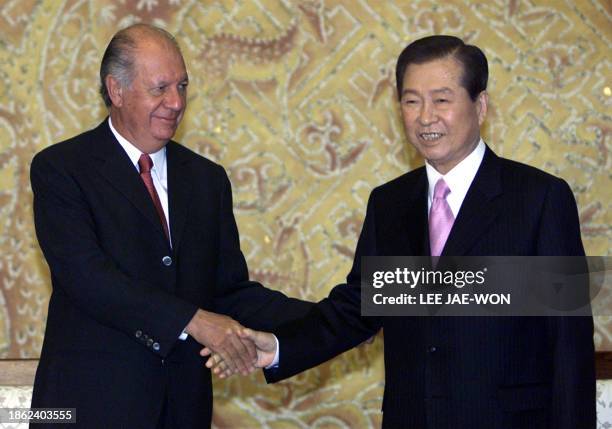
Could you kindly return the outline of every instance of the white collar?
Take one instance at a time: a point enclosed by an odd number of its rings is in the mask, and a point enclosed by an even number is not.
[[[467,193],[484,157],[486,146],[481,138],[474,150],[447,173],[444,175],[440,174],[429,162],[425,161],[426,171],[429,185],[428,190],[428,199],[431,203],[433,199],[433,194],[435,185],[440,178],[444,178],[451,192],[448,196],[447,199],[456,218],[460,207]]]
[[[116,139],[126,152],[134,166],[140,171],[138,164],[138,161],[142,153],[141,151],[125,138],[115,129],[109,115],[108,122],[109,126]],[[166,149],[165,146],[163,148],[156,152],[149,154],[153,162],[153,166],[152,170],[157,174],[160,179],[166,176]]]

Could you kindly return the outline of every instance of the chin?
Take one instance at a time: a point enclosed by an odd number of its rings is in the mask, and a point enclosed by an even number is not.
[[[171,129],[169,130],[165,130],[162,132],[155,133],[154,136],[157,139],[161,141],[165,141],[169,140],[173,137],[175,133],[175,129]]]
[[[425,147],[421,146],[419,151],[422,157],[428,160],[431,164],[438,162],[443,161],[447,158],[448,154],[443,148],[437,147]]]

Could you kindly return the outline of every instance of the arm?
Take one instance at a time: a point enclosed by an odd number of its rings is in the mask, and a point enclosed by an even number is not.
[[[593,322],[591,317],[552,317],[547,321],[551,335],[550,339],[553,356],[553,388],[552,392],[551,427],[566,428],[595,428],[595,382],[593,332]],[[580,235],[580,227],[576,204],[571,190],[565,181],[559,179],[550,186],[545,200],[540,224],[538,242],[538,255],[580,256],[585,255]]]
[[[282,324],[300,317],[306,314],[312,306],[312,303],[289,297],[278,291],[269,289],[256,282],[250,281],[246,261],[241,251],[238,231],[233,213],[231,185],[224,170],[220,167],[221,197],[221,207],[219,219],[220,231],[219,260],[217,275],[217,288],[215,296],[215,310],[236,319],[245,326],[260,330],[271,330]]]
[[[343,352],[356,346],[376,333],[381,328],[381,318],[361,316],[361,257],[377,254],[376,239],[375,208],[376,190],[370,196],[363,228],[358,242],[352,269],[347,278],[347,283],[336,286],[330,293],[328,297],[317,303],[305,317],[286,324],[274,331],[278,338],[280,347],[280,362],[278,367],[264,371],[266,378],[270,383],[278,381],[320,364]]]
[[[218,220],[219,234],[219,251],[217,261],[217,275],[214,302],[215,311],[229,316],[254,329],[269,330],[281,324],[302,316],[311,308],[312,303],[288,297],[280,292],[266,288],[256,282],[250,281],[247,264],[240,248],[239,235],[233,212],[231,185],[223,167],[218,167],[216,178],[218,179],[217,185],[220,189],[219,216]],[[242,341],[236,342],[241,326],[237,324],[231,328],[231,338],[234,343],[234,352],[217,353],[214,347],[215,341],[199,342],[207,346],[201,353],[202,357],[214,352],[218,360],[223,362],[229,376],[236,371],[236,363],[242,362],[243,374],[253,370],[253,363],[257,357],[252,341],[245,336],[240,337]],[[187,329],[191,336],[196,332],[204,333],[208,330],[198,317],[194,317]],[[216,336],[220,339],[225,339],[220,335]],[[206,314],[200,310],[199,313]]]
[[[381,328],[381,318],[361,317],[360,285],[361,281],[361,256],[376,255],[373,193],[370,198],[365,221],[358,243],[353,266],[346,283],[336,286],[327,298],[312,306],[305,316],[288,322],[273,330],[278,337],[278,344],[281,349],[279,366],[265,371],[267,382],[276,382],[324,362],[372,337]],[[257,349],[257,367],[264,368],[272,364],[277,351],[277,341],[271,333],[247,329],[240,335],[253,341]],[[222,378],[232,375],[223,359],[205,347],[201,352],[202,356],[210,356],[206,365]]]

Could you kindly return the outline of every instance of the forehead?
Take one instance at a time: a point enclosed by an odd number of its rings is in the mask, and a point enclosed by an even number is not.
[[[439,87],[447,87],[451,88],[461,86],[461,79],[463,71],[463,65],[451,56],[433,60],[420,64],[410,64],[406,69],[403,80],[403,85],[404,89],[435,89]]]
[[[171,42],[161,38],[148,39],[140,40],[134,52],[134,67],[137,73],[148,79],[152,79],[158,77],[163,77],[167,79],[176,79],[181,80],[185,79],[187,74],[184,61],[180,51]]]

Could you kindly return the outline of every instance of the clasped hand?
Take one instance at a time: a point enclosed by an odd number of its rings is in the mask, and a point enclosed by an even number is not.
[[[229,317],[199,309],[186,327],[186,332],[201,344],[205,346],[201,354],[206,350],[210,354],[214,354],[219,362],[224,362],[224,369],[232,374],[237,372],[246,375],[255,370],[258,362],[258,355],[255,344],[244,332],[245,328],[239,323]]]
[[[252,330],[253,329],[244,328],[238,331],[238,336],[241,340],[253,345],[256,352],[256,358],[254,363],[254,367],[259,368],[264,368],[269,366],[273,363],[277,350],[277,342],[273,334]],[[221,378],[229,377],[235,373],[234,367],[231,361],[227,361],[222,354],[217,352],[208,346],[200,351],[201,356],[210,356],[205,365]]]
[[[277,351],[277,341],[274,335],[270,333],[258,331],[246,328],[241,328],[237,333],[238,337],[243,341],[255,347],[256,359],[254,363],[255,368],[251,367],[250,372],[257,368],[265,368],[271,365],[274,361]],[[225,378],[230,376],[237,372],[231,360],[228,361],[222,354],[217,352],[212,348],[207,346],[200,351],[200,356],[209,356],[206,365],[215,374],[221,378]],[[376,335],[375,334],[360,345],[369,345],[373,343]]]

